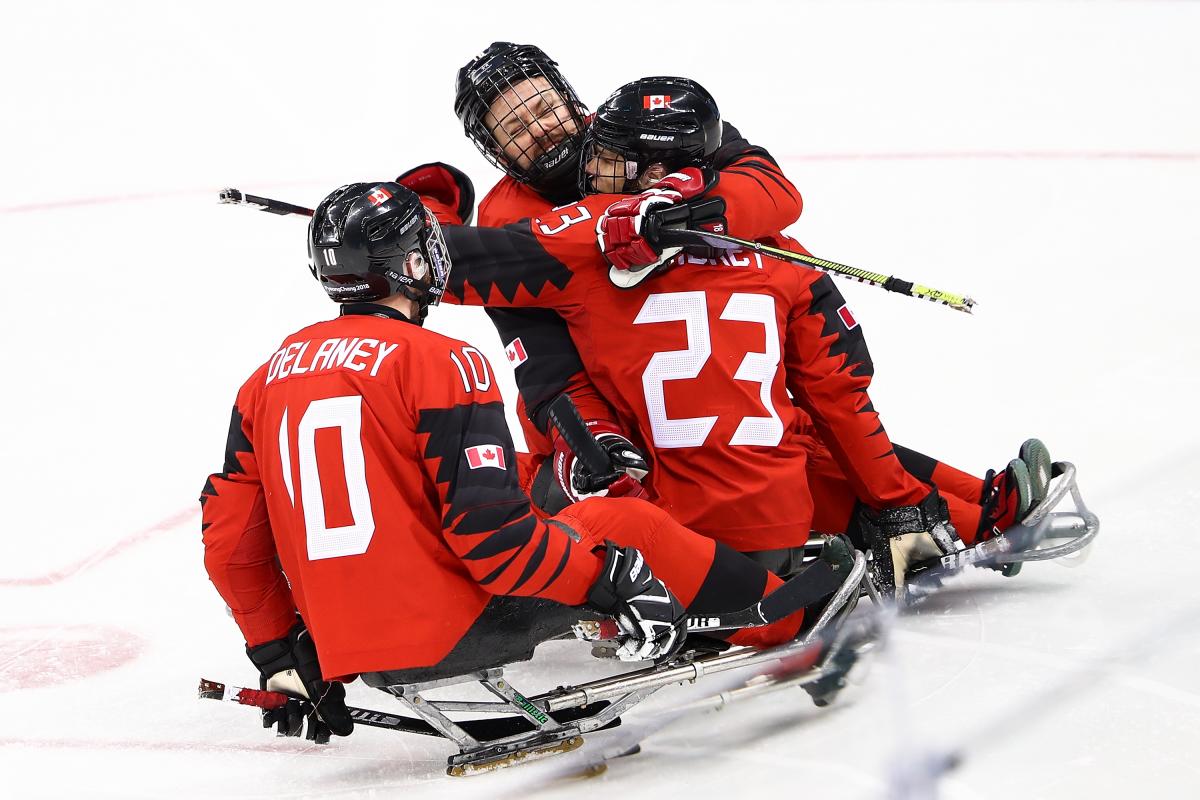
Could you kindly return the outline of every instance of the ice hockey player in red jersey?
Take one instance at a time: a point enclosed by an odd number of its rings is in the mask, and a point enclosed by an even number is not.
[[[683,163],[674,151],[688,128],[689,109],[676,114],[670,79],[644,79],[638,92],[624,86],[601,109],[589,128],[582,179],[585,193],[631,193],[609,206],[596,224],[598,243],[610,266],[610,278],[614,285],[628,288],[678,260],[693,263],[678,247],[664,248],[653,241],[649,231],[658,229],[669,214],[679,220],[689,202],[708,198],[696,166],[676,167],[674,173],[663,177],[669,163]],[[1050,476],[1050,457],[1043,443],[1033,438],[1022,445],[1018,456],[1001,472],[990,471],[982,480],[904,447],[895,446],[895,453],[906,470],[924,483],[937,487],[950,503],[953,520],[969,543],[1005,530],[1044,496]],[[823,441],[822,432],[799,412],[801,429],[808,438],[808,477],[814,500],[813,530],[826,533],[853,530],[860,501],[873,502],[862,496],[848,474],[846,464]],[[798,242],[779,234],[757,237],[770,244],[808,254]],[[836,310],[841,327],[855,329],[858,323],[844,304]]]
[[[535,46],[496,41],[459,70],[454,107],[467,135],[486,157],[506,174],[479,204],[478,225],[498,227],[547,212],[554,206],[580,200],[578,177],[582,139],[588,117],[587,109],[553,60]],[[596,490],[613,476],[589,476],[550,427],[546,408],[562,392],[569,392],[594,428],[615,453],[637,453],[623,434],[606,404],[589,380],[562,319],[553,310],[488,308],[488,312],[507,350],[521,394],[520,420],[531,454],[531,474],[554,453],[558,468],[531,475],[535,499],[546,498],[551,508],[580,496],[570,477],[583,489]],[[799,217],[802,198],[764,149],[748,143],[733,126],[723,122],[721,146],[713,159],[709,191],[728,198],[739,211],[731,222],[738,236],[758,237],[785,228]],[[398,180],[423,194],[429,180],[439,180],[448,190],[455,182],[452,173],[434,177],[446,165],[424,165]],[[621,476],[608,489],[610,496],[637,493],[636,482]],[[624,466],[636,476],[643,465],[635,461]],[[566,477],[560,487],[551,475]]]
[[[528,656],[537,641],[563,632],[582,606],[619,622],[622,658],[660,658],[679,647],[683,613],[723,613],[749,606],[782,583],[758,564],[681,526],[658,508],[641,500],[602,498],[583,501],[547,521],[533,514],[518,484],[513,447],[491,367],[475,347],[422,328],[427,309],[440,299],[452,269],[439,224],[413,193],[394,183],[348,185],[333,192],[318,206],[309,229],[310,268],[330,297],[341,304],[340,315],[290,334],[239,390],[229,429],[224,470],[209,477],[202,494],[205,567],[240,628],[264,687],[312,700],[318,737],[352,732],[340,679],[379,676],[396,669],[459,668],[464,672]],[[766,645],[793,638],[803,621],[802,611],[772,625],[735,633],[732,643]]]
[[[551,212],[553,206],[582,198],[577,182],[588,112],[555,63],[537,47],[496,41],[459,71],[455,109],[467,134],[487,158],[507,174],[480,203],[478,225],[497,227]],[[553,310],[527,308],[507,309],[487,308],[506,347],[529,419],[519,414],[536,466],[539,456],[551,452],[545,408],[560,392],[569,391],[597,427],[621,452],[630,453],[620,427],[588,378],[563,321]],[[715,175],[687,168],[646,192],[658,203],[717,196],[727,199],[726,220],[731,232],[743,238],[762,239],[773,236],[796,220],[803,205],[799,194],[765,149],[748,144],[728,123],[722,122],[721,145],[712,158]],[[950,497],[960,527],[979,532],[1003,529],[1030,503],[1031,482],[1012,472],[1025,466],[1017,461],[982,480],[898,444],[895,450],[906,470]],[[815,501],[814,529],[827,533],[843,531],[853,522],[858,499],[840,467],[810,422],[803,426],[810,442],[808,472]],[[449,207],[461,206],[463,196],[474,196],[468,179],[452,168],[438,164],[410,170],[419,193],[433,185]],[[647,264],[659,257],[641,240],[617,233],[604,249],[609,263],[633,267],[641,256]],[[559,443],[557,476],[565,478],[565,490],[556,496],[571,499],[571,455]],[[1049,458],[1034,441],[1021,454],[1045,468]],[[627,191],[643,190],[664,172],[647,169]],[[631,225],[637,214],[605,214],[600,224]],[[594,488],[591,478],[575,463],[575,480]],[[781,569],[792,563],[786,554],[771,554],[771,560],[782,556]],[[534,498],[546,497],[546,479]],[[615,485],[627,493],[628,479]],[[641,475],[642,462],[630,464]],[[783,246],[799,246],[789,239]]]
[[[653,281],[619,290],[610,283],[608,266],[595,244],[595,223],[619,197],[596,195],[528,221],[496,229],[448,226],[447,241],[460,268],[452,277],[447,296],[468,304],[554,308],[563,316],[597,387],[645,447],[652,466],[647,482],[656,503],[695,530],[743,552],[799,548],[807,541],[814,511],[805,472],[808,443],[790,397],[796,397],[844,466],[857,494],[879,515],[899,507],[916,512],[930,548],[938,531],[940,547],[954,546],[938,493],[903,470],[867,396],[872,366],[860,330],[841,312],[846,305],[827,276],[747,252],[712,257],[688,255]],[[685,79],[648,79],[620,89],[599,112],[614,104],[643,108],[643,99],[668,96],[679,130],[661,133],[657,151],[670,169],[709,163],[719,144],[720,121],[715,102],[701,86]]]

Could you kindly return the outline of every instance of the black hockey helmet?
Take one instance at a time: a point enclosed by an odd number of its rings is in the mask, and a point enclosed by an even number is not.
[[[331,299],[338,302],[374,301],[399,293],[418,303],[423,318],[427,307],[440,301],[452,266],[440,225],[412,191],[393,182],[349,184],[336,189],[317,206],[310,224],[308,242],[310,268]]]
[[[646,77],[620,87],[598,108],[585,137],[583,157],[579,173],[579,187],[581,194],[636,191],[636,179],[651,163],[662,163],[669,172],[693,165],[708,166],[721,143],[722,132],[719,108],[711,94],[694,80],[677,77]],[[593,177],[610,179],[611,187],[593,187]]]
[[[495,41],[458,71],[454,110],[463,125],[465,133],[489,161],[517,180],[552,198],[574,190],[587,109],[551,59],[537,46]]]

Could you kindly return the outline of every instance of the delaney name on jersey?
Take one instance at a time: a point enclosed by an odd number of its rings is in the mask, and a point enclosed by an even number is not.
[[[371,377],[376,377],[384,360],[396,349],[397,345],[370,338],[334,338],[326,339],[316,346],[314,341],[296,342],[280,349],[271,358],[265,384],[291,376],[334,369],[345,368],[360,372],[368,370]]]

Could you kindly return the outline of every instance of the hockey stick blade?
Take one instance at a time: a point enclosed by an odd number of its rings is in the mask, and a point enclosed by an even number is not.
[[[603,475],[613,471],[613,465],[609,456],[597,442],[584,421],[569,394],[562,393],[552,402],[548,410],[549,416],[554,425],[575,455],[593,475]]]
[[[219,191],[218,202],[222,204],[247,205],[256,207],[265,212],[280,215],[296,215],[312,217],[314,213],[312,209],[264,197],[244,193],[240,190],[235,188],[227,188]]]

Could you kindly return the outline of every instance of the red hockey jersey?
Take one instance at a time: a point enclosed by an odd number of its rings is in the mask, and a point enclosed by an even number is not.
[[[577,542],[561,527],[538,520],[518,487],[516,458],[491,366],[474,347],[414,325],[381,305],[346,306],[343,316],[307,327],[288,337],[239,390],[231,424],[224,471],[210,477],[202,496],[206,568],[251,646],[284,635],[298,609],[311,630],[326,677],[435,664],[453,647],[494,594],[533,595],[569,604],[581,604],[602,566],[586,534]]]
[[[713,261],[680,256],[675,267],[627,291],[613,287],[595,243],[595,221],[616,197],[598,195],[524,222],[493,230],[450,226],[445,229],[454,263],[448,299],[489,306],[554,308],[565,319],[591,378],[626,427],[635,431],[653,464],[647,483],[661,506],[688,527],[744,551],[796,546],[808,539],[813,507],[805,476],[806,451],[812,446],[791,398],[810,416],[860,498],[880,508],[917,503],[929,489],[902,468],[866,393],[874,370],[861,330],[829,276],[749,252],[733,252]]]
[[[541,433],[547,429],[546,411],[550,402],[562,392],[570,393],[585,418],[611,420],[613,415],[602,397],[595,390],[559,316],[537,309],[505,310],[493,308],[488,312],[505,344],[520,392],[518,414],[531,453],[549,454],[551,442]],[[736,128],[725,121],[722,131],[722,144],[712,159],[717,178],[708,194],[726,199],[730,231],[738,237],[755,239],[772,235],[794,223],[802,211],[802,197],[763,148],[747,142]],[[528,186],[505,175],[478,205],[478,226],[499,227],[552,212],[554,205]],[[444,223],[462,222],[443,213],[440,217]]]

